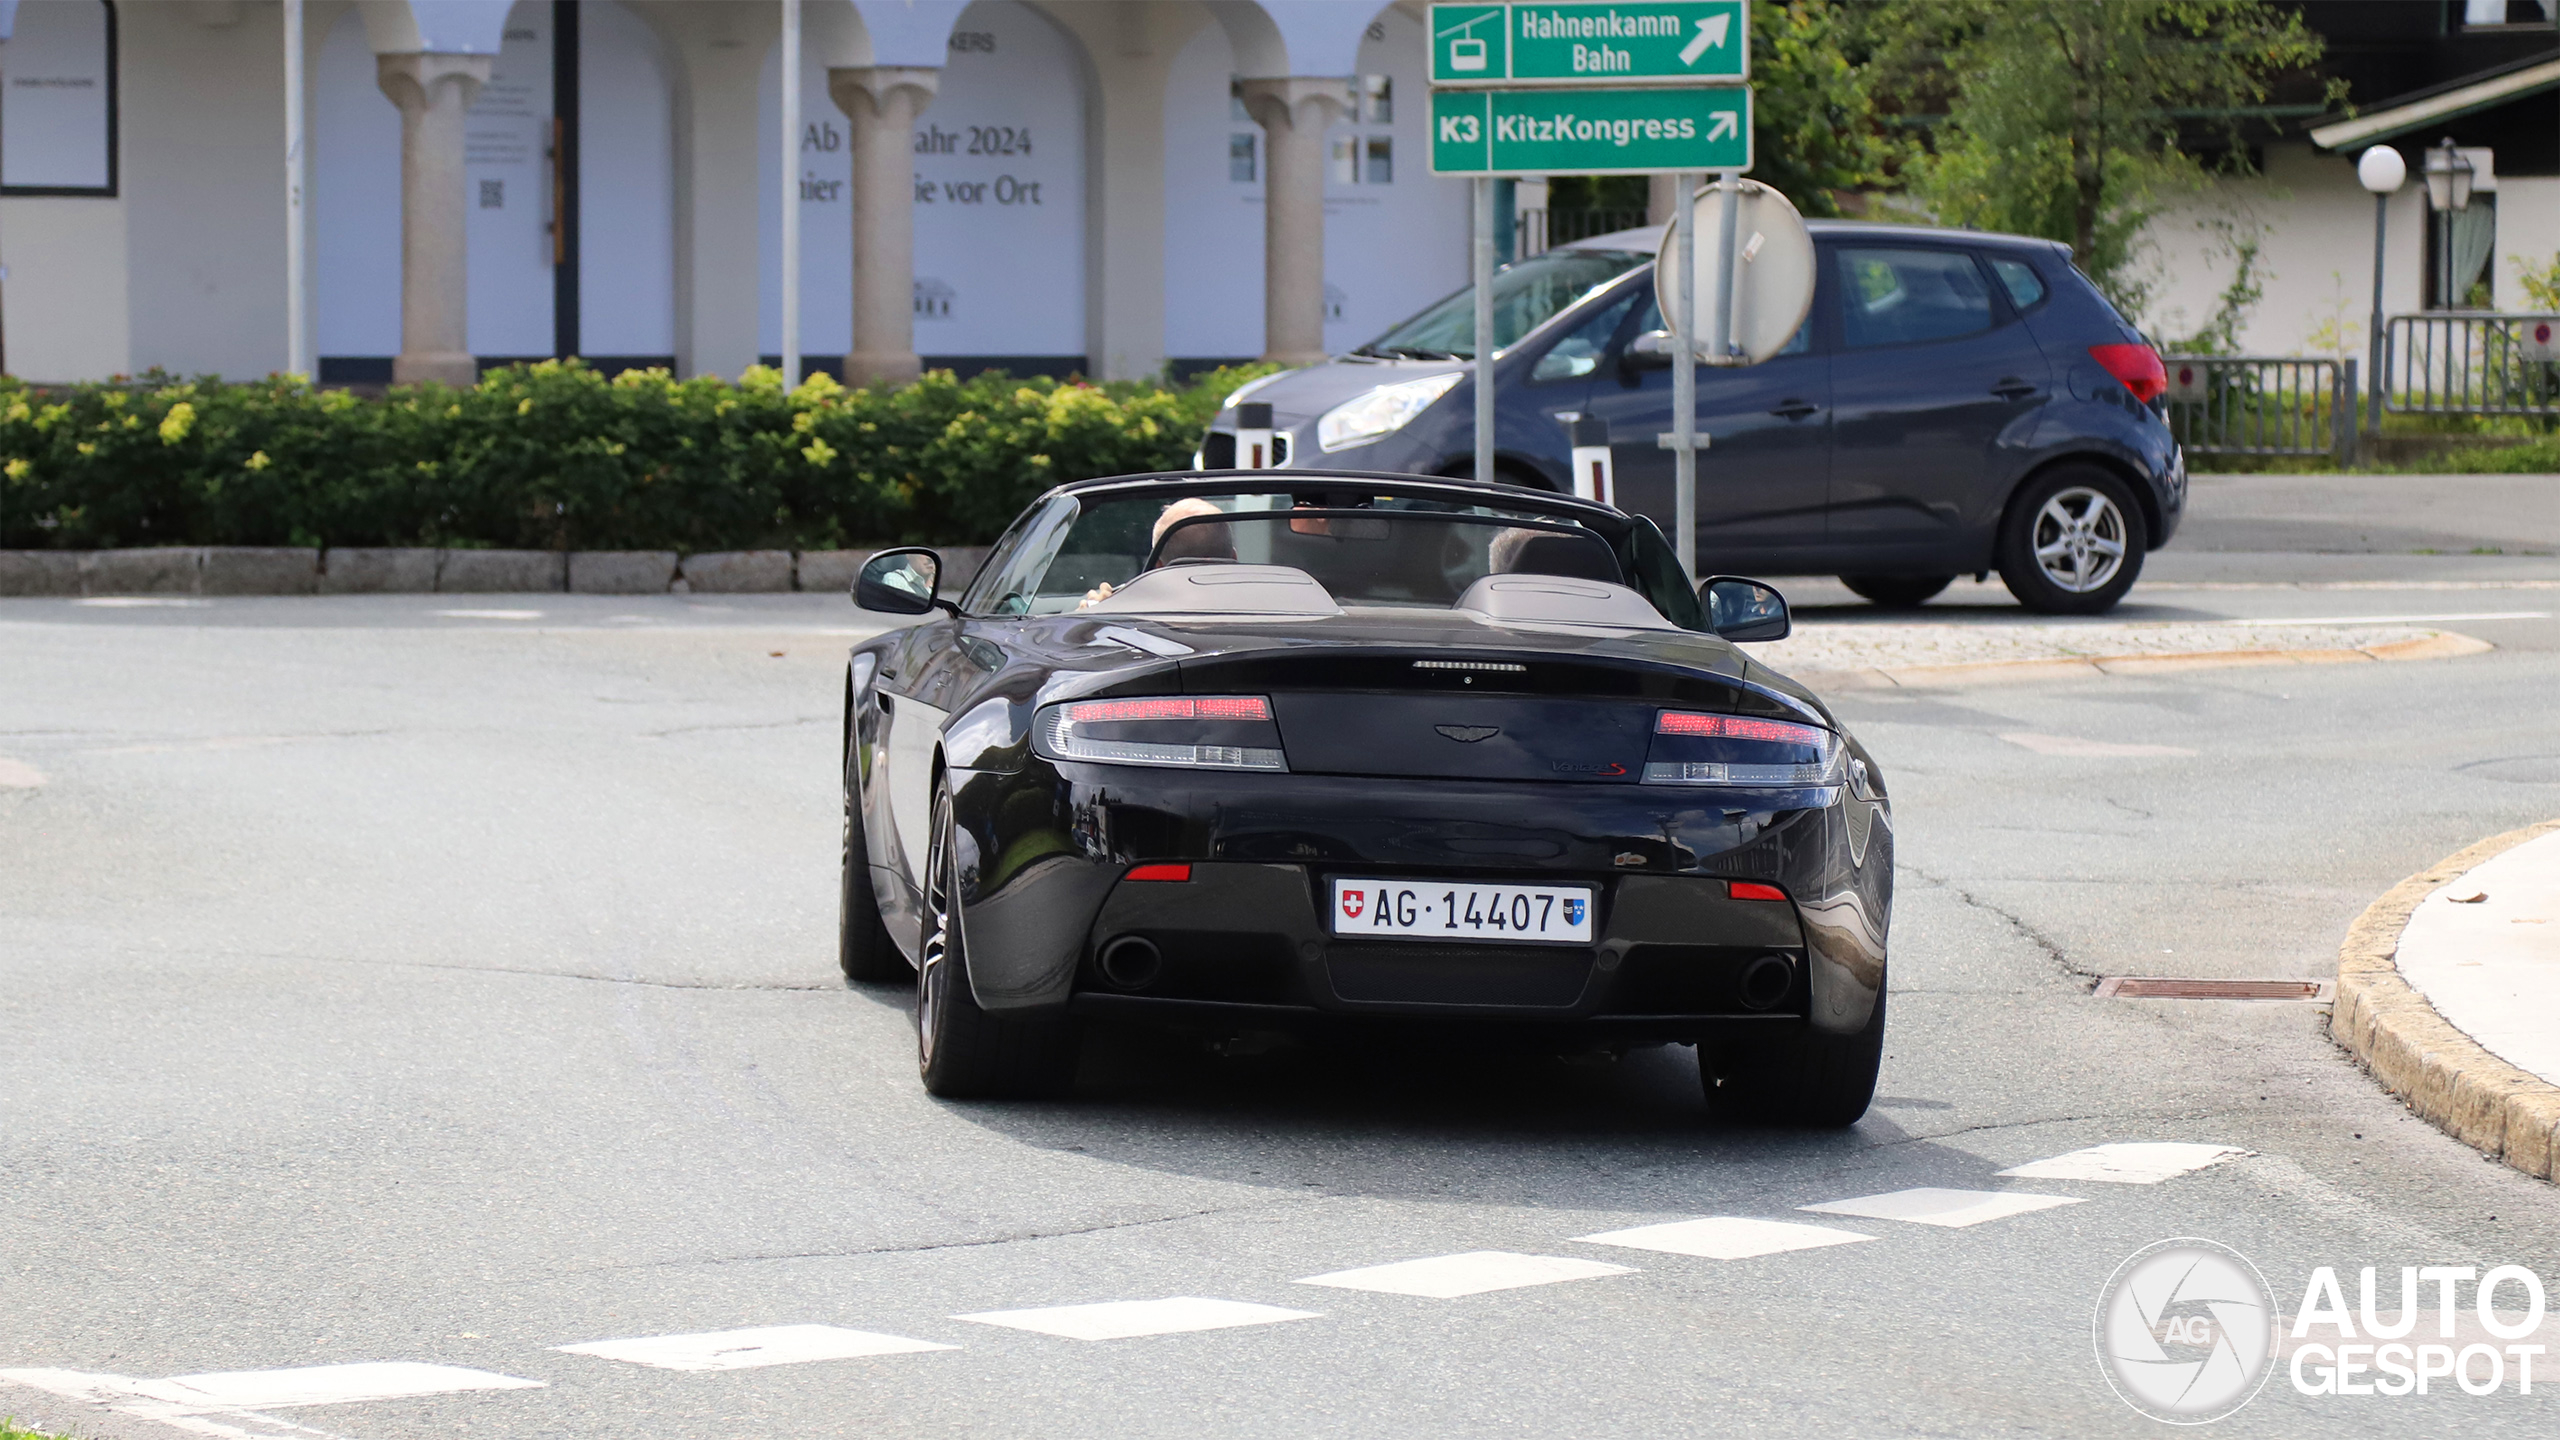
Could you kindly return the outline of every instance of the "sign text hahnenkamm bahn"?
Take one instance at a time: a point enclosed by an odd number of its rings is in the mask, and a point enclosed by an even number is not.
[[[1431,85],[1445,88],[1610,85],[1739,85],[1749,80],[1747,0],[1566,0],[1562,3],[1436,4],[1431,7]]]

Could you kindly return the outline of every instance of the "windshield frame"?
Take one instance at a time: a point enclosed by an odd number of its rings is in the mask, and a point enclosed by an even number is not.
[[[1430,304],[1349,353],[1369,358],[1461,362],[1474,360],[1472,282]],[[1621,259],[1625,262],[1562,300],[1492,353],[1498,360],[1581,304],[1600,295],[1655,259],[1651,254],[1611,249],[1562,247],[1498,268],[1493,278],[1497,337],[1502,333],[1501,310],[1508,294],[1515,295],[1541,279],[1542,273],[1573,261]],[[1426,338],[1421,328],[1432,322],[1463,323],[1469,348],[1410,343]]]

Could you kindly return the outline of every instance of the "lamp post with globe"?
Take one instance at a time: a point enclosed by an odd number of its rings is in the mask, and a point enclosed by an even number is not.
[[[2370,379],[2366,429],[2369,436],[2380,436],[2385,366],[2384,335],[2384,263],[2388,200],[2405,183],[2407,166],[2398,151],[2388,146],[2375,146],[2364,151],[2357,163],[2358,180],[2375,198],[2374,273],[2368,361]]]
[[[2426,153],[2424,175],[2430,204],[2438,218],[2439,308],[2450,312],[2461,308],[2461,297],[2456,295],[2452,239],[2453,216],[2468,209],[2472,197],[2474,168],[2449,136]]]

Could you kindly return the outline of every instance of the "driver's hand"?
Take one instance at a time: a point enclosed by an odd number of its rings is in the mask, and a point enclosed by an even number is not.
[[[1114,593],[1114,588],[1109,582],[1104,582],[1087,592],[1079,604],[1078,609],[1087,609],[1108,598]]]

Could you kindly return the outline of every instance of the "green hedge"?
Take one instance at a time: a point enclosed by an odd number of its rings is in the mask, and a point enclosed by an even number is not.
[[[777,371],[759,366],[735,382],[632,370],[610,378],[571,360],[493,370],[471,389],[406,385],[372,400],[281,376],[258,382],[180,381],[155,373],[134,382],[39,389],[0,378],[0,548],[95,548],[165,544],[455,546],[561,549],[829,548],[876,541],[970,542],[991,539],[1031,496],[1063,479],[1184,467],[1224,394],[1261,369],[1217,371],[1181,388],[932,373],[905,388],[848,390],[820,375],[787,392]]]

